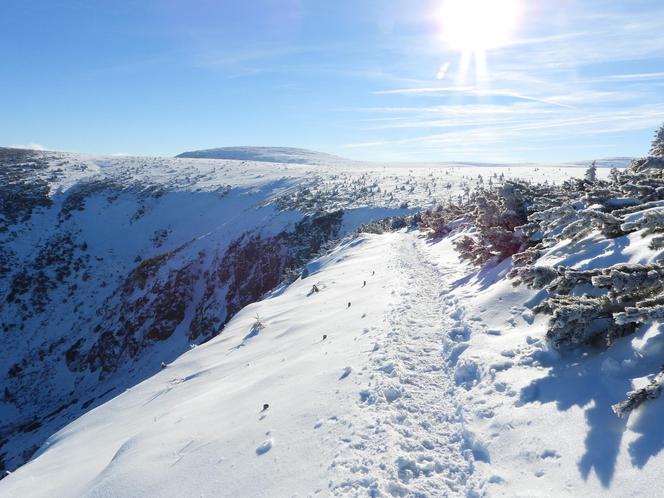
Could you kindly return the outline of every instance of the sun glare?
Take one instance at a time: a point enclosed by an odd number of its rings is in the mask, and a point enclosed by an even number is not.
[[[441,27],[441,35],[446,46],[462,53],[462,70],[466,72],[472,58],[475,59],[478,76],[483,76],[486,71],[486,54],[488,50],[499,48],[507,44],[511,41],[518,26],[522,13],[522,0],[443,0],[439,13],[439,19]]]

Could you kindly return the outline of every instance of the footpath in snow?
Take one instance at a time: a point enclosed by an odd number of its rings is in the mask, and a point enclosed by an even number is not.
[[[338,494],[359,494],[359,488],[367,488],[370,496],[386,495],[397,496],[479,496],[480,480],[473,475],[475,455],[472,450],[472,439],[464,427],[462,412],[458,402],[457,385],[454,366],[460,349],[451,345],[462,337],[450,338],[447,332],[452,327],[441,300],[449,291],[449,284],[458,276],[459,266],[455,257],[440,266],[430,261],[422,240],[403,234],[389,236],[385,269],[390,275],[390,301],[385,310],[383,322],[369,356],[367,371],[369,383],[361,390],[358,403],[362,411],[354,416],[360,421],[353,437],[335,460],[334,465],[342,467],[344,474],[353,476],[334,485]]]
[[[459,406],[453,364],[456,351],[445,346],[448,320],[440,303],[448,282],[457,274],[458,266],[440,267],[427,261],[422,241],[410,233],[368,236],[351,241],[307,267],[310,275],[270,298],[250,306],[237,315],[220,337],[190,351],[157,375],[80,418],[51,438],[36,458],[0,483],[0,496],[106,496],[113,495],[300,496],[319,495],[472,496],[482,482],[474,474],[475,457]],[[263,327],[254,327],[257,315]]]

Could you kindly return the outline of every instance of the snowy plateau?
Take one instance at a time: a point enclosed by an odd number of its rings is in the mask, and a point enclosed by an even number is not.
[[[664,160],[607,160],[587,171],[588,163],[553,165],[405,164],[360,163],[293,148],[235,148],[187,153],[178,158],[102,157],[0,148],[0,469],[0,497],[116,497],[143,496],[304,497],[308,496],[463,497],[662,496],[664,463],[660,366],[664,344],[659,314],[664,273],[658,262],[664,242]]]

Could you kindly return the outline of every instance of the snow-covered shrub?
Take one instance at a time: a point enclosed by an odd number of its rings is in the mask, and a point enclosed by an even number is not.
[[[541,289],[547,286],[559,277],[559,273],[556,269],[549,266],[542,266],[529,265],[522,267],[517,267],[512,270],[508,276],[514,280],[513,285],[515,286],[523,284],[530,288]]]
[[[591,183],[595,183],[597,180],[597,172],[596,163],[597,162],[593,161],[590,167],[586,170],[585,175],[584,177],[587,182]]]
[[[540,258],[543,252],[543,246],[541,243],[534,246],[530,247],[523,251],[513,255],[512,265],[514,269],[516,269],[532,265]]]
[[[649,244],[649,248],[653,250],[657,250],[662,249],[664,248],[664,236],[657,236],[652,238]]]
[[[422,226],[437,236],[446,235],[450,230],[461,226],[465,231],[455,242],[460,257],[477,265],[512,256],[513,267],[508,275],[515,283],[544,291],[549,295],[533,311],[551,315],[546,335],[548,342],[557,348],[593,343],[608,348],[619,338],[632,333],[643,323],[664,320],[664,262],[641,265],[622,264],[588,269],[543,265],[539,260],[547,249],[567,240],[573,244],[592,234],[597,238],[619,238],[638,231],[644,236],[664,232],[664,125],[658,132],[649,157],[633,161],[628,169],[621,171],[614,168],[606,179],[599,179],[595,162],[589,167],[583,179],[568,179],[562,185],[507,182],[500,186],[481,186],[472,192],[468,187],[456,205],[442,206],[423,213]],[[658,377],[650,387],[629,394],[629,399],[623,404],[616,405],[616,412],[624,413],[661,390],[662,380]],[[652,237],[649,246],[652,250],[664,249],[664,235]]]
[[[664,231],[664,208],[656,208],[646,212],[638,219],[634,221],[623,223],[620,228],[625,232],[630,232],[644,229],[643,235],[645,236],[650,234]]]
[[[609,295],[619,300],[624,301],[631,299],[642,299],[657,294],[664,289],[664,266],[656,263],[651,265],[629,264],[621,264],[602,270],[601,274],[591,278],[592,284],[596,287],[609,289]]]
[[[457,241],[456,246],[461,258],[478,265],[483,264],[491,260],[502,260],[527,248],[527,236],[520,228],[527,220],[527,204],[532,195],[530,186],[524,183],[514,182],[505,182],[502,186],[477,190],[471,194],[465,208],[466,218],[475,230]]]
[[[660,321],[664,319],[664,305],[656,305],[658,306],[644,307],[627,307],[624,312],[614,314],[616,322],[621,324],[636,323],[643,323],[657,320]]]
[[[531,236],[538,232],[547,233],[549,237],[558,233],[571,224],[580,220],[578,212],[569,202],[564,204],[532,213],[528,218],[529,224],[524,225],[524,229]]]
[[[517,182],[506,182],[500,186],[492,186],[467,192],[458,202],[439,205],[421,213],[420,229],[427,232],[430,237],[442,237],[457,229],[472,227],[465,235],[457,240],[455,244],[461,258],[479,266],[491,260],[502,260],[526,248],[527,235],[518,228],[527,221],[527,204],[531,187],[525,183]]]
[[[581,271],[563,267],[529,266],[517,269],[513,276],[521,283],[537,289],[545,288],[550,293],[550,297],[537,306],[534,311],[552,314],[547,333],[547,338],[554,347],[558,347],[589,343],[598,343],[609,345],[617,338],[633,332],[636,328],[634,324],[648,319],[663,318],[659,314],[659,300],[652,301],[664,292],[664,267],[658,264],[642,265],[621,264],[606,268]],[[589,292],[579,296],[569,295],[575,290],[583,287]],[[598,297],[593,295],[603,293]]]
[[[535,308],[535,312],[547,312],[552,315],[546,335],[547,340],[555,347],[572,346],[583,344],[593,344],[610,345],[618,338],[633,332],[635,327],[631,324],[617,324],[613,318],[613,313],[621,307],[608,297],[589,297],[563,296],[559,295],[551,297]]]
[[[434,207],[427,209],[421,213],[421,218],[419,226],[421,230],[427,232],[430,237],[435,238],[446,236],[457,226],[452,223],[464,217],[464,210],[461,205],[453,203],[441,204]]]
[[[475,237],[468,236],[464,236],[455,242],[455,246],[460,255],[461,259],[467,260],[473,264],[480,265],[490,260],[495,255],[491,252],[490,248],[479,239]]]
[[[513,256],[514,267],[509,274],[516,284],[544,290],[549,294],[533,311],[551,315],[546,335],[547,341],[555,348],[592,344],[609,347],[619,338],[634,332],[641,324],[664,320],[664,263],[638,264],[622,264],[585,270],[538,264],[538,259],[545,249],[565,240],[577,241],[593,232],[599,232],[607,238],[613,238],[640,231],[643,236],[664,232],[664,125],[658,132],[649,157],[633,161],[626,171],[612,170],[607,180],[598,180],[594,167],[589,169],[584,180],[568,180],[561,187],[543,186],[528,202],[528,219],[520,229],[527,235],[530,248]],[[613,406],[614,411],[622,418],[644,401],[659,396],[664,385],[664,373],[659,372],[646,387],[629,392],[626,400]],[[651,238],[649,249],[656,250],[664,248],[664,234]]]
[[[613,411],[621,418],[627,417],[632,411],[640,406],[644,401],[658,398],[661,394],[664,384],[664,371],[662,371],[656,375],[646,387],[632,391],[627,393],[627,399],[612,406]]]
[[[265,325],[259,314],[257,313],[254,318],[254,322],[253,322],[250,330],[250,334],[252,335],[256,335],[262,330],[265,328]]]

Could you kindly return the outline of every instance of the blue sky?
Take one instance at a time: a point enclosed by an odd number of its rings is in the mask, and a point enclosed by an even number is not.
[[[360,159],[393,160],[559,161],[646,153],[655,128],[664,120],[664,1],[652,0],[501,0],[520,4],[518,21],[500,46],[486,51],[486,71],[460,73],[462,52],[445,36],[451,29],[442,0],[3,0],[0,21],[0,145],[39,144],[50,149],[109,154],[173,155],[185,150],[234,145],[276,145],[304,147]],[[477,23],[487,23],[487,16],[477,11]]]

